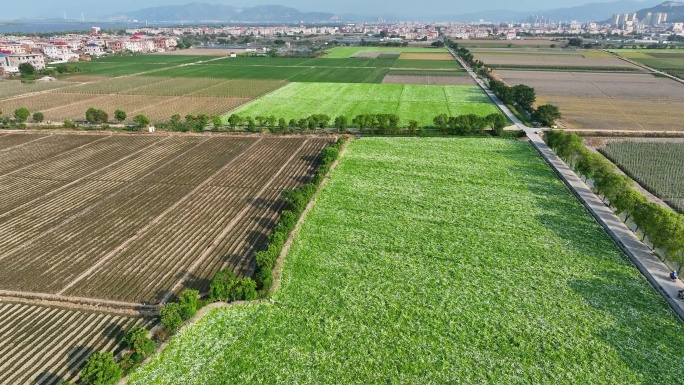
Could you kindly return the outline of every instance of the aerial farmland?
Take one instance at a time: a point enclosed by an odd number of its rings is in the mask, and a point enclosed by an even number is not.
[[[230,56],[232,50],[194,50],[104,57],[72,64],[79,70],[43,84],[0,79],[0,112],[26,110],[45,116],[0,132],[0,351],[0,384],[59,384],[69,381],[91,384],[82,371],[96,353],[107,353],[131,385],[254,383],[554,383],[677,383],[684,372],[682,322],[673,307],[613,238],[559,177],[558,169],[533,142],[536,134],[488,92],[492,80],[533,87],[536,97],[526,123],[540,105],[554,104],[563,112],[557,123],[567,132],[681,132],[683,85],[605,51],[554,47],[542,39],[508,43],[490,40],[463,40],[476,60],[489,65],[484,72],[471,71],[456,51],[439,46],[334,46],[309,57]],[[591,154],[607,159],[672,210],[682,211],[681,139],[626,140],[598,138]],[[128,337],[135,330],[153,345],[148,355]],[[652,54],[647,59],[632,53],[632,59],[660,60],[661,68],[674,68],[669,57]],[[94,124],[85,116],[90,108],[103,109],[105,120]],[[383,130],[380,120],[393,118],[394,130]],[[184,119],[202,126],[173,126]],[[195,306],[186,317],[187,298]],[[358,117],[376,119],[367,124]]]

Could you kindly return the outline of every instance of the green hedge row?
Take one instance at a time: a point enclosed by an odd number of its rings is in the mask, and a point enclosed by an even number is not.
[[[607,198],[618,213],[623,213],[636,224],[655,246],[665,251],[670,259],[678,264],[681,271],[684,266],[684,216],[651,201],[635,189],[633,181],[628,177],[616,172],[616,166],[600,155],[587,150],[583,143],[583,139],[579,135],[560,131],[549,131],[546,135],[547,143],[563,160],[580,173],[593,180],[596,191]]]
[[[283,210],[278,224],[269,237],[268,247],[264,250],[256,253],[256,262],[257,266],[255,276],[257,287],[263,294],[267,294],[273,282],[273,269],[278,258],[289,235],[294,229],[303,212],[335,160],[338,158],[340,150],[347,138],[340,138],[337,143],[321,151],[319,159],[320,165],[314,175],[312,181],[297,189],[285,191],[283,197],[286,203],[287,209]]]

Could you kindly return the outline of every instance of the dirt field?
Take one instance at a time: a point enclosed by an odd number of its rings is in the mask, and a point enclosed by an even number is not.
[[[400,55],[399,59],[402,60],[453,60],[452,54],[446,53],[411,53],[405,52]]]
[[[47,93],[22,98],[0,101],[0,110],[9,111],[22,107],[28,108],[31,113],[40,111],[44,113],[45,120],[57,121],[70,120],[85,120],[85,111],[91,107],[101,109],[108,113],[111,121],[115,110],[122,110],[126,112],[130,121],[137,114],[144,114],[154,121],[162,120],[167,121],[175,114],[183,116],[191,114],[223,115],[253,99],[246,98],[208,97],[200,96],[169,96],[147,95],[110,95],[67,93]]]
[[[252,256],[262,245],[278,217],[283,189],[298,187],[310,177],[318,153],[330,140],[325,138],[283,137],[255,138],[223,136],[214,137],[153,135],[76,135],[61,134],[37,138],[19,145],[9,146],[0,152],[0,253],[0,290],[53,294],[138,303],[153,303],[162,299],[177,285],[207,290],[209,278],[225,263],[244,275],[253,270]],[[1,143],[22,134],[0,136]]]
[[[470,76],[460,76],[438,75],[397,75],[389,74],[384,77],[383,82],[385,84],[423,84],[430,85],[432,84],[437,85],[477,85]]]
[[[118,344],[124,333],[134,325],[151,327],[150,320],[138,318],[56,308],[0,301],[0,351],[3,355],[3,368],[0,372],[0,383],[21,385],[25,384],[58,385],[65,381],[74,380],[89,355],[94,351],[110,351],[117,353],[124,348]]]
[[[560,47],[566,44],[563,42],[558,42],[547,39],[531,39],[509,40],[478,39],[477,39],[457,39],[455,42],[465,47],[538,47],[547,47],[554,44]]]
[[[521,66],[540,66],[552,68],[555,67],[586,67],[609,68],[639,68],[637,66],[614,57],[584,57],[578,53],[574,54],[541,52],[527,53],[511,53],[477,52],[475,55],[476,59],[483,61],[485,64],[493,66],[504,66],[508,65]]]
[[[568,128],[606,130],[684,130],[682,123],[684,119],[684,88],[681,84],[666,78],[659,78],[646,74],[586,73],[526,71],[495,71],[501,78],[511,85],[524,84],[534,87],[537,92],[537,104],[553,103],[559,106],[563,115],[561,123]]]

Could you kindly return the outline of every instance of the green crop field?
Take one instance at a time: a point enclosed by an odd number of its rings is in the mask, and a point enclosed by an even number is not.
[[[118,63],[98,62],[80,62],[72,64],[81,70],[80,75],[84,74],[96,76],[118,76],[134,74],[150,71],[162,69],[174,66],[179,64],[169,63],[164,64],[154,63],[136,63],[122,62]]]
[[[425,69],[462,69],[459,63],[455,60],[397,60],[392,67],[397,68],[402,68]]]
[[[401,123],[405,125],[411,120],[417,120],[421,126],[432,126],[434,116],[445,113],[452,116],[474,113],[482,117],[499,111],[479,88],[474,86],[410,85],[396,84],[309,83],[291,83],[239,109],[235,113],[242,116],[274,116],[289,119],[297,119],[314,114],[326,114],[333,118],[337,116],[346,116],[351,119],[360,114],[397,114],[402,119]]]
[[[679,383],[684,372],[684,335],[677,317],[537,154],[527,143],[495,139],[459,139],[369,138],[353,141],[312,209],[284,262],[282,284],[269,301],[211,310],[204,318],[171,340],[169,347],[130,377],[130,385],[259,383],[306,384],[634,384]]]
[[[611,141],[600,151],[627,174],[647,189],[680,212],[684,214],[684,155],[684,142],[655,142],[633,141]]]
[[[210,62],[204,64],[211,65],[236,66],[264,66],[287,67],[293,66],[316,67],[369,67],[371,68],[390,67],[395,63],[396,59],[379,59],[357,58],[336,58],[331,59],[325,58],[281,58],[259,57],[240,57],[236,58],[229,58]]]
[[[662,71],[674,76],[684,79],[684,50],[680,49],[652,49],[654,50],[645,49],[643,50],[612,50],[610,51],[616,53],[621,56],[639,63]]]
[[[291,67],[259,66],[229,66],[207,65],[190,65],[155,72],[148,75],[153,76],[176,77],[203,77],[233,79],[260,79],[287,80],[295,82],[339,82],[380,83],[387,72],[387,68],[344,68],[289,66]]]
[[[455,70],[415,69],[406,69],[394,68],[389,71],[388,74],[393,75],[419,75],[442,76],[470,76],[465,70]]]
[[[126,56],[109,56],[101,58],[93,59],[91,63],[116,63],[139,64],[178,64],[198,62],[217,58],[219,56],[207,56],[193,55],[189,56],[177,55],[149,54],[136,54],[138,55]]]
[[[358,46],[350,47],[335,47],[327,50],[324,58],[348,58],[360,52],[386,51],[391,52],[422,53],[449,52],[444,48],[433,48],[411,47],[370,47],[366,46],[364,47]]]

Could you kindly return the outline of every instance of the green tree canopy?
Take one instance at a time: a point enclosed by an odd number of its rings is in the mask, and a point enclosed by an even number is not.
[[[29,117],[30,115],[30,111],[26,108],[19,108],[14,110],[14,118],[21,122],[25,122]]]
[[[136,123],[138,128],[141,129],[148,126],[150,123],[150,119],[145,115],[139,114],[141,115],[136,115],[132,120]]]
[[[44,114],[41,112],[35,112],[32,117],[33,121],[39,123],[43,122],[44,120]]]
[[[539,122],[543,125],[548,127],[554,125],[556,119],[560,119],[562,116],[557,106],[550,104],[546,104],[538,107],[532,114],[532,119]]]
[[[30,63],[21,63],[18,67],[19,71],[22,76],[34,76],[36,71],[34,66]]]
[[[118,122],[122,122],[126,120],[127,116],[126,112],[121,110],[116,110],[114,113],[114,117]]]
[[[123,371],[119,365],[114,360],[113,354],[110,352],[95,352],[87,359],[86,364],[81,373],[82,382],[91,385],[112,385],[117,383],[121,378]]]

